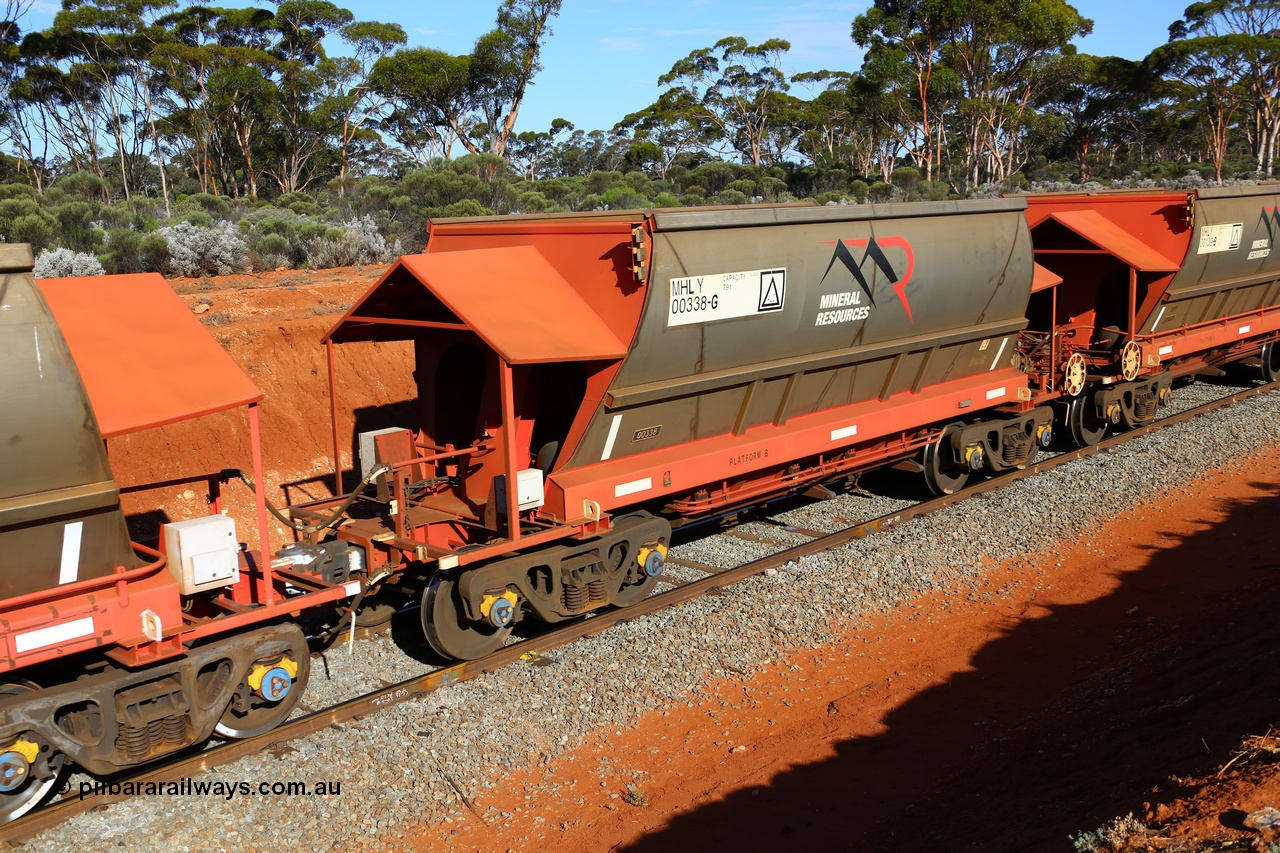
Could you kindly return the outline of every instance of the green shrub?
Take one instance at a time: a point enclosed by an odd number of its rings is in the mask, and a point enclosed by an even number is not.
[[[217,196],[207,193],[199,192],[185,196],[179,196],[178,201],[179,206],[186,208],[199,208],[207,213],[223,217],[228,216],[232,209],[233,204],[230,198],[223,196]],[[196,223],[188,217],[186,221]]]
[[[48,246],[58,232],[59,222],[54,216],[41,208],[34,198],[21,197],[0,200],[0,238],[9,243],[31,243],[33,252],[37,253]]]
[[[289,239],[279,233],[266,233],[259,238],[254,249],[254,268],[259,270],[280,268],[290,266],[290,258],[291,244]]]
[[[257,242],[256,251],[262,255],[278,255],[282,256],[287,254],[290,248],[290,241],[285,237],[276,233],[269,233],[262,236]]]
[[[56,218],[59,224],[58,243],[77,252],[91,252],[99,248],[102,242],[103,232],[92,224],[99,206],[86,201],[72,200],[51,208],[48,211]]]
[[[763,197],[764,201],[772,203],[789,200],[789,194],[787,184],[784,180],[772,176],[768,176],[760,179],[756,186],[757,193]]]
[[[545,211],[553,205],[542,193],[535,191],[529,191],[521,194],[518,202],[518,206],[521,212],[528,213],[535,213]]]
[[[297,236],[297,229],[294,223],[279,216],[271,215],[260,220],[253,226],[253,232],[261,237],[269,235],[283,237],[287,242]]]
[[[56,189],[67,195],[78,196],[83,199],[104,200],[107,196],[106,184],[104,180],[91,172],[80,171],[70,173],[60,177],[51,185],[50,189]]]
[[[296,223],[295,235],[298,240],[303,241],[308,241],[325,235],[329,227],[323,223],[310,220],[303,220]]]
[[[733,189],[726,189],[715,198],[715,203],[723,205],[744,205],[749,203],[749,199],[740,191]]]
[[[447,206],[441,211],[440,216],[445,217],[476,216],[491,215],[492,211],[486,208],[473,199],[464,199]]]
[[[19,198],[35,199],[36,195],[34,188],[25,183],[5,183],[0,185],[0,200]]]

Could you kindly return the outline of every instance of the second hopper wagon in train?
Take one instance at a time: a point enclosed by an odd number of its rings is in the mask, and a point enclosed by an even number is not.
[[[899,459],[917,458],[935,490],[954,491],[972,470],[998,471],[1024,464],[1049,437],[1051,410],[1035,406],[1016,350],[1036,269],[1022,200],[851,207],[759,207],[435,221],[425,254],[403,257],[328,334],[327,345],[408,340],[415,344],[417,422],[360,436],[363,471],[378,471],[379,500],[337,535],[366,549],[371,567],[392,579],[417,576],[425,586],[422,622],[433,647],[452,658],[475,658],[496,647],[524,615],[554,623],[606,605],[627,605],[647,595],[661,569],[673,521],[706,517]],[[329,511],[319,505],[293,510],[299,519]]]

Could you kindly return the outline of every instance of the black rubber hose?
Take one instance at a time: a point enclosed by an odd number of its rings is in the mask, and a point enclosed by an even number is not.
[[[298,532],[311,533],[335,526],[346,511],[367,485],[379,476],[392,470],[392,466],[384,464],[372,469],[331,515],[321,523],[305,525],[297,523],[283,514],[269,499],[264,498],[265,505],[275,518],[288,527]],[[255,495],[258,491],[253,481],[240,469],[223,469],[222,475],[225,480],[240,479]]]

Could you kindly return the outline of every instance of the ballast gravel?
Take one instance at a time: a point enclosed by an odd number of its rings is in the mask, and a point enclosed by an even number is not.
[[[597,729],[629,727],[643,714],[686,700],[711,678],[748,675],[792,650],[829,644],[859,618],[942,588],[957,596],[978,596],[985,564],[1048,552],[1056,542],[1080,539],[1117,513],[1179,491],[1226,460],[1254,453],[1280,440],[1280,393],[1272,392],[976,498],[836,550],[817,555],[688,603],[626,623],[558,650],[535,662],[517,664],[215,770],[191,782],[223,787],[206,794],[144,795],[77,817],[20,845],[25,851],[182,849],[196,851],[394,849],[408,827],[455,821],[470,808],[466,800],[486,787],[502,785],[507,771],[544,764]],[[805,541],[786,526],[827,531],[892,512],[918,499],[885,475],[886,495],[859,490],[823,502],[776,504],[766,520],[741,523],[734,534],[707,532],[672,548],[675,559],[727,567],[774,552],[777,547],[751,540]],[[316,708],[429,670],[410,628],[417,614],[402,614],[391,634],[333,648],[314,661],[305,706]],[[1176,408],[1187,408],[1230,393],[1230,386],[1196,384],[1178,391]],[[274,795],[272,785],[338,783],[341,793],[301,796]],[[498,825],[527,816],[489,811],[483,819]],[[696,570],[672,565],[675,578],[700,577]],[[74,776],[70,796],[86,778]]]

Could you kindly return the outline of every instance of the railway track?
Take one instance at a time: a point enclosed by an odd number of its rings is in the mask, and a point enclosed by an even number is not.
[[[616,625],[674,606],[800,559],[835,548],[1059,466],[1118,447],[1128,441],[1279,388],[1280,381],[1243,390],[1160,419],[1151,424],[1107,438],[1092,447],[1073,449],[1044,459],[1025,468],[972,484],[955,494],[924,501],[828,534],[784,524],[785,531],[809,540],[728,569],[674,557],[670,563],[700,577],[689,580],[664,579],[671,588],[654,594],[628,609],[600,613],[506,646],[486,657],[441,668],[298,717],[257,738],[225,742],[138,773],[116,777],[111,783],[169,783],[201,774],[285,742],[301,738],[332,726],[354,721],[388,707],[420,697],[450,684],[465,681],[524,659],[537,659],[540,655],[584,637],[593,636]],[[14,822],[0,827],[0,841],[7,847],[89,810],[127,799],[128,795],[103,791],[82,796],[72,792]],[[357,629],[356,638],[375,633],[380,629]],[[459,796],[470,807],[460,789]]]

